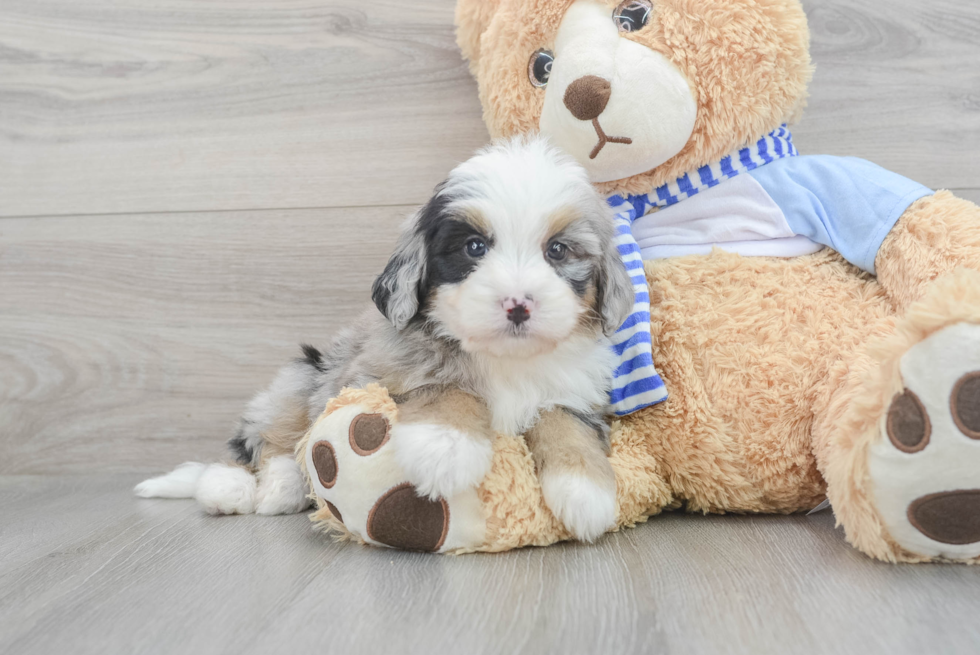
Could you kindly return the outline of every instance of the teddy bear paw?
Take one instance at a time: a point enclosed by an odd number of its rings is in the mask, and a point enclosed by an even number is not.
[[[465,433],[445,425],[412,423],[395,425],[392,429],[392,440],[395,458],[420,495],[429,499],[450,498],[462,491],[479,485],[490,469],[493,453],[490,441],[473,437]]]
[[[555,516],[575,538],[582,541],[591,542],[616,525],[616,495],[615,484],[610,488],[599,483],[584,475],[576,473],[553,473],[542,476],[541,483],[545,503]]]
[[[900,366],[905,389],[894,397],[881,424],[882,437],[872,444],[869,453],[869,469],[876,504],[885,526],[893,539],[906,550],[922,556],[955,560],[968,560],[980,557],[980,325],[961,323],[944,328],[917,344],[903,355]]]

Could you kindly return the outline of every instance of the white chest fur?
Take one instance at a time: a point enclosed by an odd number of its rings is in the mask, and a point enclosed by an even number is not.
[[[493,429],[499,433],[520,435],[533,425],[541,411],[558,405],[585,412],[607,403],[610,373],[615,367],[615,356],[606,339],[596,340],[584,337],[570,339],[551,352],[530,358],[507,358],[487,357],[481,359],[482,394],[490,406]]]

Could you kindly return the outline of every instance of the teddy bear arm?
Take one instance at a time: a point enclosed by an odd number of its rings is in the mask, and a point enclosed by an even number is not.
[[[980,207],[947,191],[942,191],[914,202],[904,213],[884,241],[876,257],[877,278],[901,314],[912,304],[923,296],[929,283],[947,275],[957,268],[980,270]]]

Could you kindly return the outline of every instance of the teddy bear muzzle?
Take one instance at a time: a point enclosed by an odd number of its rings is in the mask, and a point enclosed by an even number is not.
[[[607,143],[615,143],[627,145],[632,144],[632,139],[628,137],[609,137],[602,128],[598,118],[605,109],[611,95],[611,85],[609,81],[594,75],[587,75],[577,79],[568,86],[563,97],[563,103],[569,111],[576,119],[584,121],[591,121],[599,140],[588,157],[594,160]]]

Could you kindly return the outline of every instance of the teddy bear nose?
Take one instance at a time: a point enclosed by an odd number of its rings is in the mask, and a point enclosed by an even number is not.
[[[611,92],[610,82],[598,76],[590,75],[579,78],[571,83],[565,91],[563,102],[573,116],[579,120],[590,121],[598,117],[604,110],[608,102]]]

